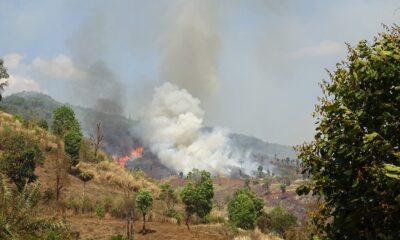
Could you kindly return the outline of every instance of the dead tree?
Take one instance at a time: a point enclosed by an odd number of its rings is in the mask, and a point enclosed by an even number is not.
[[[94,157],[97,161],[97,157],[98,151],[102,146],[104,136],[103,133],[102,129],[101,122],[99,122],[96,124],[95,133],[90,137],[94,150]]]
[[[62,148],[62,144],[58,142],[56,152],[54,159],[50,162],[52,171],[54,174],[54,186],[56,198],[57,203],[59,201],[62,189],[69,183],[68,173],[67,172],[69,168],[69,164],[68,160],[64,154],[64,150]]]

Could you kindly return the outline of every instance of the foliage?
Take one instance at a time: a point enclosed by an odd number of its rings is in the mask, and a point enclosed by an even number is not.
[[[78,176],[81,181],[85,183],[88,182],[93,179],[94,175],[91,173],[87,171],[84,171],[80,172]]]
[[[96,215],[100,218],[104,218],[105,216],[105,208],[103,204],[101,203],[97,203],[95,209]]]
[[[144,233],[146,231],[145,224],[145,216],[148,214],[152,207],[153,203],[153,197],[150,191],[145,188],[141,188],[138,192],[138,193],[136,197],[136,206],[143,216],[143,227],[142,229]]]
[[[267,193],[271,193],[270,192],[271,178],[270,178],[266,176],[265,176],[263,180],[262,186],[264,191]]]
[[[110,240],[124,240],[125,238],[124,239],[122,235],[113,235],[115,236],[111,236]]]
[[[81,144],[82,139],[82,135],[78,132],[74,131],[69,131],[65,134],[64,138],[65,146],[65,150],[66,154],[70,157],[70,163],[72,166],[76,166],[79,162],[79,155]]]
[[[75,119],[75,114],[71,107],[65,105],[55,109],[53,112],[53,122],[52,127],[53,133],[59,136],[64,138],[65,148],[65,152],[70,158],[70,164],[75,167],[79,162],[79,151],[81,146],[82,138],[82,134],[80,129],[80,125],[76,118]]]
[[[61,137],[63,137],[67,132],[72,131],[79,132],[80,134],[80,126],[75,116],[75,114],[71,107],[65,105],[55,109],[53,112],[53,120],[52,127],[53,133]]]
[[[196,169],[192,169],[194,170],[188,174],[188,178],[195,180],[187,184],[182,191],[180,195],[183,203],[185,204],[186,220],[186,224],[189,229],[189,220],[191,215],[196,214],[201,218],[204,218],[212,209],[212,199],[214,195],[212,182],[210,173],[206,171],[200,171]],[[192,178],[193,176],[197,176],[196,178]]]
[[[239,189],[234,193],[233,197],[228,204],[228,215],[230,223],[237,227],[245,229],[254,229],[256,220],[262,213],[263,208],[264,204],[262,199],[258,198],[253,192],[247,189]]]
[[[7,73],[7,69],[3,66],[4,62],[1,58],[0,60],[0,80],[3,79],[7,79],[9,78],[9,74]],[[0,101],[2,100],[2,96],[1,93],[4,89],[4,87],[8,85],[8,82],[6,81],[2,81],[4,82],[0,82]]]
[[[261,165],[260,164],[257,168],[257,170],[258,178],[262,178],[264,174],[263,171],[263,166]]]
[[[244,188],[249,189],[250,189],[250,178],[246,178],[244,184]]]
[[[323,219],[315,219],[316,225],[325,232],[326,239],[397,239],[400,234],[399,224],[400,220],[400,187],[397,169],[400,165],[400,127],[399,123],[400,111],[400,32],[399,26],[394,26],[375,38],[372,46],[363,40],[354,48],[349,47],[349,53],[347,61],[337,64],[337,69],[330,75],[331,81],[324,81],[321,85],[324,95],[316,107],[317,129],[314,141],[298,147],[298,154],[303,163],[303,173],[311,176],[312,184],[298,189],[298,194],[307,194],[311,189],[313,194],[321,197],[325,202],[320,209],[320,215]]]
[[[136,198],[136,207],[145,215],[149,212],[153,204],[153,199],[152,195],[150,191],[144,188],[143,188],[139,190],[137,195]]]
[[[49,129],[48,122],[44,119],[42,119],[38,121],[37,124],[39,127],[45,130],[48,130]]]
[[[170,184],[166,183],[166,184],[161,185],[161,192],[159,198],[163,201],[164,201],[168,209],[173,209],[175,204],[178,202],[178,196],[174,190],[172,188]]]
[[[286,232],[285,231],[296,225],[297,220],[295,216],[288,212],[287,211],[287,210],[280,206],[276,206],[268,213],[264,213],[258,218],[257,223],[258,228],[264,233],[271,232],[271,231],[279,234],[282,235]]]
[[[281,183],[280,185],[280,189],[283,195],[286,191],[286,187],[287,187],[285,183]]]
[[[43,156],[42,152],[34,139],[29,136],[25,134],[20,132],[15,132],[10,130],[1,134],[0,150],[4,151],[0,158],[0,170],[10,178],[16,185],[19,191],[22,191],[26,182],[33,182],[37,178],[34,172],[37,163],[41,163],[43,160]]]
[[[44,239],[50,231],[58,232],[57,234],[64,237],[65,240],[67,236],[65,223],[53,220],[43,219],[39,217],[40,209],[38,205],[40,197],[40,185],[36,183],[32,185],[26,185],[21,192],[13,192],[7,183],[7,180],[4,176],[0,175],[0,196],[1,200],[0,209],[0,239],[10,240],[29,239]]]

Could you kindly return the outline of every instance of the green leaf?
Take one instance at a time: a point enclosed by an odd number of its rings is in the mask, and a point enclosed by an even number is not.
[[[363,138],[364,143],[368,143],[373,141],[378,135],[378,133],[374,132],[370,134],[365,134]]]
[[[299,186],[296,190],[296,193],[299,195],[305,195],[309,194],[310,190],[311,190],[310,187],[309,187],[305,185],[303,185]]]

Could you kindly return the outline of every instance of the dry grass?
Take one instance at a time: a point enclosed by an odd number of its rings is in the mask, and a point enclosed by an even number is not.
[[[94,177],[94,181],[100,184],[107,184],[116,186],[122,189],[130,189],[137,190],[141,188],[147,188],[157,197],[159,196],[160,190],[158,186],[144,178],[144,176],[140,175],[136,175],[126,170],[113,162],[104,161],[97,164],[89,163],[82,162],[77,166],[79,170],[90,172]]]
[[[264,234],[258,229],[257,229],[253,231],[241,231],[238,236],[235,237],[234,240],[281,240],[283,239],[278,236],[273,234]]]

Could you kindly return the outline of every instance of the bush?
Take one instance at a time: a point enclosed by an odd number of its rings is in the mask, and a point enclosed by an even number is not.
[[[104,218],[105,216],[105,209],[103,203],[99,202],[101,203],[97,203],[95,209],[96,215],[100,218]]]
[[[51,230],[50,230],[47,235],[47,240],[61,240],[61,237],[59,233],[55,231]]]
[[[75,214],[78,214],[80,209],[79,201],[75,200],[77,199],[71,198],[67,201],[66,208],[67,206],[67,209],[73,210]]]
[[[37,164],[43,162],[43,154],[39,147],[36,139],[34,139],[28,135],[18,132],[8,131],[1,134],[0,139],[0,147],[3,151],[0,157],[0,170],[10,178],[14,183],[17,187],[19,191],[22,191],[26,183],[35,181],[37,177],[34,172]]]
[[[252,200],[249,196],[243,193],[238,193],[232,200],[228,205],[228,209],[229,221],[236,227],[248,230],[249,229],[254,229],[257,216],[256,209]]]
[[[124,240],[125,238],[121,235],[113,235],[115,236],[111,236],[110,239],[111,240]]]
[[[262,214],[257,221],[257,225],[259,228],[263,233],[270,232],[274,232],[278,234],[282,235],[286,232],[285,231],[292,227],[296,225],[296,217],[290,213],[285,209],[279,206],[273,208],[270,212],[266,214]]]
[[[49,203],[54,199],[55,195],[53,189],[49,188],[47,188],[43,191],[42,195],[42,199],[44,203]]]

